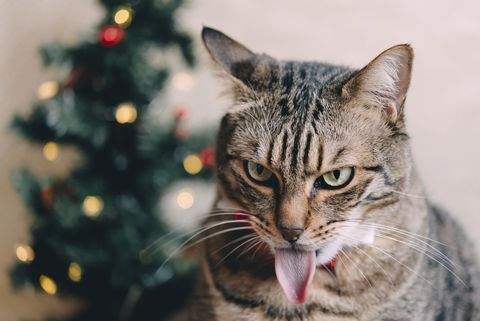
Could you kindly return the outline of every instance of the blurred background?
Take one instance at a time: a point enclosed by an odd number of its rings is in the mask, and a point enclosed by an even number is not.
[[[151,95],[152,102],[126,105],[116,104],[111,110],[110,128],[130,128],[138,113],[153,127],[160,128],[159,137],[166,138],[151,151],[164,161],[172,160],[183,172],[175,176],[175,185],[159,190],[157,204],[166,222],[180,230],[191,229],[212,200],[213,190],[204,180],[188,180],[196,175],[208,179],[211,136],[229,103],[218,95],[222,88],[220,81],[213,77],[199,37],[202,25],[218,28],[255,51],[286,59],[318,60],[361,67],[383,50],[398,43],[411,43],[416,53],[413,78],[407,102],[406,113],[416,163],[431,200],[445,207],[462,223],[480,251],[480,174],[476,167],[480,162],[479,142],[480,136],[480,21],[480,4],[474,0],[447,1],[387,2],[379,0],[255,1],[192,0],[171,12],[167,1],[158,0],[164,14],[153,15],[142,25],[155,24],[170,13],[180,30],[192,36],[192,54],[198,63],[191,69],[178,48],[146,55],[146,63],[168,69],[172,77],[159,81],[158,95]],[[38,48],[53,42],[72,47],[86,40],[101,46],[135,51],[131,44],[132,34],[153,41],[152,35],[141,33],[135,9],[138,2],[103,1],[105,7],[95,0],[20,0],[14,1],[0,0],[0,10],[3,14],[0,23],[0,127],[0,202],[2,210],[0,228],[0,320],[44,320],[52,315],[61,319],[84,306],[76,299],[64,298],[62,294],[74,293],[81,297],[90,295],[81,285],[69,286],[67,281],[82,283],[82,262],[64,262],[69,279],[62,281],[41,273],[35,257],[38,233],[50,218],[31,214],[36,207],[23,201],[34,186],[41,195],[41,206],[51,205],[54,211],[63,205],[55,201],[57,195],[78,205],[91,220],[103,210],[108,220],[108,199],[79,189],[80,200],[72,200],[58,180],[43,180],[23,189],[23,198],[16,192],[11,179],[13,170],[28,168],[37,176],[66,177],[82,160],[83,149],[57,133],[59,145],[44,130],[38,139],[32,139],[36,132],[25,134],[30,140],[22,139],[9,127],[16,113],[28,118],[36,101],[44,101],[56,95],[68,100],[69,92],[76,92],[79,87],[64,85],[78,74],[75,63],[44,67]],[[24,288],[13,290],[10,272],[16,262],[29,267],[16,276]],[[119,302],[137,302],[135,296],[144,297],[129,288],[119,287]],[[188,40],[179,37],[186,53],[190,50]],[[119,21],[114,17],[122,8],[127,10]],[[32,222],[37,229],[37,235],[29,233]],[[103,320],[123,320],[104,314]],[[82,102],[87,105],[100,103],[98,99]],[[161,146],[168,146],[168,153],[161,154]],[[131,314],[127,311],[121,313],[126,321]],[[118,38],[119,32],[126,32],[126,38]],[[125,70],[138,67],[126,64]],[[159,43],[165,39],[159,31]],[[29,180],[28,175],[16,179]]]

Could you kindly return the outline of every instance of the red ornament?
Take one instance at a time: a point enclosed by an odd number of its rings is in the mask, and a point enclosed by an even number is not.
[[[210,168],[214,166],[215,164],[215,154],[214,147],[212,146],[208,146],[200,151],[200,157],[202,162],[205,167]]]
[[[73,190],[64,183],[62,182],[56,182],[44,187],[40,191],[40,197],[41,203],[43,207],[47,212],[52,212],[54,203],[57,197],[64,197],[68,198],[73,201],[78,200]]]
[[[53,186],[49,186],[42,189],[41,188],[40,195],[41,201],[43,206],[47,211],[51,211],[53,207],[53,205],[55,194],[55,187]]]
[[[125,30],[120,27],[116,25],[107,25],[100,30],[99,37],[99,41],[100,41],[102,45],[110,47],[118,44],[124,39],[125,35]]]

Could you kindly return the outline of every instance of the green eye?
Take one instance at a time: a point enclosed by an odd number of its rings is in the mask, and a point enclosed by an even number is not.
[[[352,180],[354,176],[354,171],[353,167],[346,167],[331,171],[323,175],[316,180],[313,186],[318,189],[339,189],[344,187],[348,185]]]
[[[245,161],[245,169],[250,179],[251,179],[255,182],[263,184],[267,183],[272,177],[273,173],[269,170],[263,166],[254,162],[249,161]]]

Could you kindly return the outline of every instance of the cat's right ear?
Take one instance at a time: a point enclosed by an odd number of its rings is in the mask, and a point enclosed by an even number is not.
[[[366,66],[355,74],[347,83],[343,88],[342,92],[345,97],[354,98],[357,104],[364,105],[382,106],[390,121],[394,122],[403,111],[403,105],[406,97],[410,82],[413,58],[413,51],[411,47],[406,45],[398,45],[384,51]]]
[[[248,79],[254,70],[255,65],[256,55],[251,50],[217,30],[207,27],[203,27],[202,32],[202,37],[204,44],[212,59],[226,71],[230,75],[244,83],[248,82]]]

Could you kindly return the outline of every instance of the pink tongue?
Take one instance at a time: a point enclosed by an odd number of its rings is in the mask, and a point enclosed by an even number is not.
[[[290,249],[275,249],[275,268],[277,278],[283,290],[289,301],[296,304],[300,304],[306,301],[307,289],[313,278],[316,264],[315,261],[315,251],[297,251]]]

